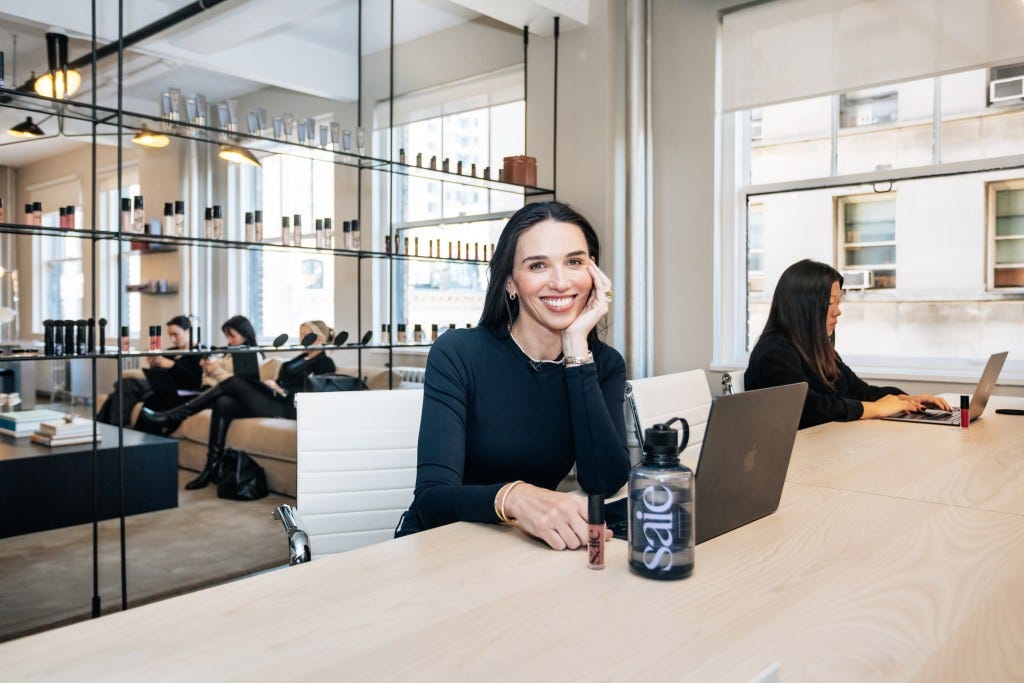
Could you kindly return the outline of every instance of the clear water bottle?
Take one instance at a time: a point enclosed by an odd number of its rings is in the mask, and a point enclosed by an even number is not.
[[[694,564],[694,509],[695,481],[693,472],[679,462],[679,455],[689,442],[689,424],[682,418],[674,418],[667,423],[655,425],[644,432],[644,463],[631,468],[628,485],[628,517],[629,565],[633,572],[648,578],[667,580],[684,578],[692,572]],[[675,421],[681,424],[683,433],[681,446],[678,431],[671,426]]]

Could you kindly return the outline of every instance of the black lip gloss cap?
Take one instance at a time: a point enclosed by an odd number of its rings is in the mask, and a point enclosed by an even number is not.
[[[970,395],[960,395],[960,409],[965,410],[969,409],[970,405]]]
[[[588,497],[588,524],[603,524],[605,520],[604,511],[605,503],[603,494],[590,494]]]

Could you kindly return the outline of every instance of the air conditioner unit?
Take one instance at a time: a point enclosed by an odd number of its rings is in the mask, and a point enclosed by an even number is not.
[[[873,272],[869,270],[853,270],[849,271],[845,270],[842,272],[843,278],[843,290],[862,290],[872,288],[874,284]]]
[[[989,86],[989,101],[994,104],[995,103],[1020,100],[1024,100],[1024,75],[1005,78],[990,81]]]

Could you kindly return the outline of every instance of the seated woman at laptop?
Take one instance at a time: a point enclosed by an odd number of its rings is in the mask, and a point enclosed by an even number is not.
[[[203,488],[211,481],[218,470],[228,429],[233,419],[251,417],[275,417],[296,420],[294,393],[302,390],[308,375],[335,373],[334,361],[320,349],[311,349],[282,364],[276,379],[259,380],[235,375],[228,377],[190,401],[169,411],[157,412],[144,409],[139,419],[167,433],[174,431],[183,420],[207,408],[212,408],[208,439],[207,465],[197,478],[186,484],[187,489]],[[334,337],[331,330],[323,321],[307,321],[300,325],[299,333],[300,339],[311,333],[316,334],[316,341],[310,346],[321,346]]]
[[[587,498],[554,490],[576,464],[580,486],[589,493],[612,494],[626,482],[629,466],[623,412],[626,371],[622,355],[597,339],[597,326],[607,313],[612,294],[610,280],[598,267],[599,247],[596,234],[585,218],[563,203],[528,204],[511,217],[502,232],[490,264],[490,277],[479,327],[445,333],[432,347],[427,361],[414,502],[396,528],[396,537],[458,521],[513,522],[524,532],[561,551],[587,545]]]
[[[201,388],[203,372],[197,356],[185,356],[176,354],[147,357],[149,368],[166,369],[173,391],[160,391],[146,380],[132,377],[123,378],[121,382],[108,397],[97,413],[97,420],[110,424],[128,424],[134,405],[140,401],[145,401],[144,405],[159,410],[173,407],[188,399],[179,397],[177,390],[195,391]],[[169,351],[187,350],[191,323],[185,315],[177,315],[165,323],[165,330],[170,341]],[[123,415],[119,421],[116,417],[119,403],[119,392],[121,396],[120,404]]]
[[[841,313],[842,275],[831,266],[811,260],[802,260],[788,267],[781,276],[776,287],[765,328],[751,353],[748,367],[744,375],[745,387],[749,390],[802,382],[809,383],[800,424],[800,429],[832,421],[848,421],[883,417],[906,411],[920,411],[927,405],[949,410],[949,404],[940,397],[925,395],[909,396],[899,388],[870,386],[859,378],[842,360],[834,348],[833,333]]]

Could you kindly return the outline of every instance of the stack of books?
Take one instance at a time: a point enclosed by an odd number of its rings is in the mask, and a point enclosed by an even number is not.
[[[69,421],[65,419],[41,422],[37,431],[31,435],[32,442],[51,447],[87,443],[92,443],[94,422],[84,418],[76,417]],[[97,442],[101,440],[101,436],[97,431],[96,438]]]
[[[42,421],[54,421],[63,418],[64,414],[57,411],[46,409],[32,409],[34,410],[17,411],[0,413],[0,434],[17,437],[24,437],[29,436],[39,429]]]

